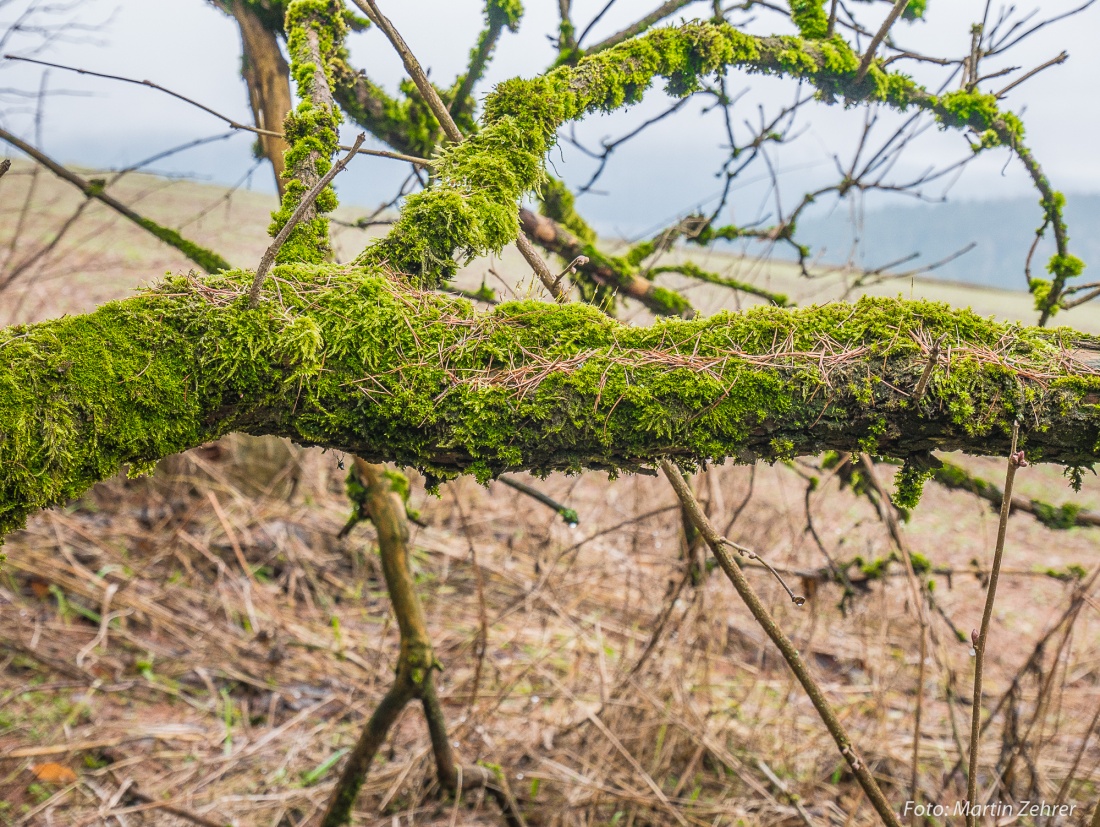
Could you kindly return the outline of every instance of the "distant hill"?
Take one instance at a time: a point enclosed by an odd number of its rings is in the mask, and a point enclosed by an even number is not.
[[[1036,197],[994,201],[962,201],[953,203],[887,207],[866,211],[857,262],[871,269],[919,252],[920,258],[895,269],[909,269],[945,258],[973,241],[978,245],[962,257],[930,273],[930,277],[1016,290],[1026,290],[1023,271],[1027,253],[1042,216]],[[1066,215],[1073,253],[1083,258],[1088,266],[1084,277],[1091,282],[1100,279],[1100,195],[1067,195]],[[809,244],[816,255],[823,250],[820,262],[834,264],[846,262],[855,232],[847,210],[843,205],[829,215],[805,218],[798,226],[799,241]],[[1045,264],[1054,248],[1049,229],[1033,260],[1032,275],[1046,277]]]

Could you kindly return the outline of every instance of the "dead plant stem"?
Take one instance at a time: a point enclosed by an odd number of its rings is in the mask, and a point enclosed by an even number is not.
[[[807,694],[859,784],[884,824],[890,827],[900,827],[900,822],[868,767],[854,750],[851,739],[794,645],[779,626],[742,572],[739,565],[726,548],[732,544],[719,535],[702,510],[677,468],[668,459],[661,462],[661,469],[672,485],[682,505],[710,547],[720,566],[760,626],[776,646]]]
[[[990,573],[980,630],[974,642],[975,654],[971,735],[969,752],[967,800],[969,805],[967,816],[967,827],[976,827],[978,820],[976,808],[977,804],[977,786],[978,752],[981,728],[982,685],[984,658],[1004,548],[1008,521],[1011,509],[1011,496],[1016,470],[1025,461],[1017,452],[1019,425],[1018,420],[1013,426],[1010,452],[1007,463],[1004,497],[1001,509],[994,557]]]

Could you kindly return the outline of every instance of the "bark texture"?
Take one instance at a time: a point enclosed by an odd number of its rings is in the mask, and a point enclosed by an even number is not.
[[[242,74],[246,82],[255,123],[258,128],[278,132],[283,129],[284,120],[293,107],[288,79],[289,66],[280,49],[275,31],[268,27],[254,8],[243,0],[227,0],[225,7],[238,23],[242,42]],[[258,139],[262,154],[271,161],[280,198],[285,192],[284,171],[285,167],[284,157],[288,146],[284,138],[262,134]]]

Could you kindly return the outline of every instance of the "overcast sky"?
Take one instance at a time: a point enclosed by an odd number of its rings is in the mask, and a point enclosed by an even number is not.
[[[74,19],[99,27],[82,42],[61,38],[39,55],[43,58],[99,71],[151,79],[242,121],[251,121],[245,91],[239,76],[240,42],[234,22],[204,0],[83,0],[75,5]],[[1034,77],[1009,95],[1008,105],[1024,114],[1030,145],[1057,187],[1073,192],[1100,192],[1100,100],[1095,87],[1100,74],[1100,51],[1093,46],[1100,31],[1100,3],[1071,20],[1043,28],[1002,61],[990,61],[987,72],[1010,65],[1032,67],[1067,49],[1071,60]],[[154,90],[52,70],[45,82],[48,89],[61,93],[46,100],[38,139],[45,150],[65,162],[97,167],[120,167],[191,139],[219,134],[226,129],[218,120]],[[663,122],[617,152],[596,193],[583,197],[582,208],[603,230],[637,234],[706,203],[720,188],[714,174],[728,153],[720,116],[701,114],[701,103]],[[481,24],[480,0],[383,0],[382,5],[438,81],[447,84],[460,71]],[[806,111],[801,139],[772,156],[787,197],[835,177],[834,154],[846,159],[863,123],[863,111],[813,104]],[[505,34],[482,95],[504,77],[535,74],[551,63],[555,54],[547,36],[556,27],[554,0],[531,0],[519,35]],[[984,0],[930,0],[929,21],[898,28],[899,40],[917,50],[956,57],[968,51],[970,24],[981,16]],[[250,136],[240,134],[154,164],[154,168],[230,184],[240,180],[252,165]],[[951,191],[951,198],[1001,198],[1030,192],[1023,170],[1000,151],[974,161]],[[338,180],[342,201],[370,206],[388,198],[408,169],[394,162],[363,158]],[[940,162],[969,155],[960,135],[929,130],[894,171],[898,181]],[[351,36],[352,60],[392,90],[404,72],[380,33],[369,31]],[[751,87],[735,117],[756,121],[758,104],[771,111],[797,94],[791,82],[736,74],[730,88]],[[617,136],[669,104],[657,88],[635,111],[589,121],[577,133],[594,147],[603,138]],[[748,173],[734,200],[734,218],[748,220],[768,202],[760,169]],[[589,38],[595,41],[656,4],[657,0],[621,0]],[[586,180],[593,165],[565,144],[551,155],[555,170],[575,185]],[[1,61],[0,88],[36,89],[42,81],[41,68]],[[34,139],[33,114],[13,96],[3,98],[4,125]],[[575,0],[576,17],[582,26],[603,3],[599,0]],[[0,0],[0,24],[7,24],[29,0]],[[757,31],[782,31],[784,20],[764,11],[754,25]],[[24,53],[37,41],[17,34],[4,45],[5,52]],[[270,171],[264,166],[253,175],[252,189],[272,190]],[[1078,4],[1060,0],[1043,0],[1041,14],[1048,16]],[[684,10],[685,17],[705,13],[709,4],[699,3]]]

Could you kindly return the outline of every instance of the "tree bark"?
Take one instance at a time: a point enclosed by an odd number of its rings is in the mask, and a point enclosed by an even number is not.
[[[1062,328],[1052,331],[1001,324],[939,304],[877,298],[796,310],[765,307],[703,320],[668,320],[647,328],[626,327],[585,306],[518,301],[481,314],[467,301],[406,288],[384,272],[319,265],[284,265],[273,270],[274,284],[258,308],[247,308],[248,273],[170,279],[157,289],[84,315],[0,331],[0,535],[20,526],[32,511],[66,501],[125,465],[140,472],[159,459],[234,431],[274,435],[418,468],[437,478],[473,472],[482,480],[506,471],[644,470],[666,457],[680,462],[776,460],[833,449],[902,457],[932,449],[994,455],[1006,453],[1012,420],[1019,418],[1028,459],[1078,464],[1100,459],[1100,340]],[[911,401],[934,341],[942,335],[945,350],[919,402]]]
[[[238,23],[242,42],[242,74],[246,83],[256,126],[261,129],[282,131],[285,117],[293,109],[289,79],[289,67],[279,47],[276,33],[265,26],[262,20],[244,0],[225,0],[225,7]],[[283,175],[285,168],[284,156],[288,146],[284,138],[262,134],[258,139],[262,154],[271,161],[280,198],[284,195],[285,183]]]

